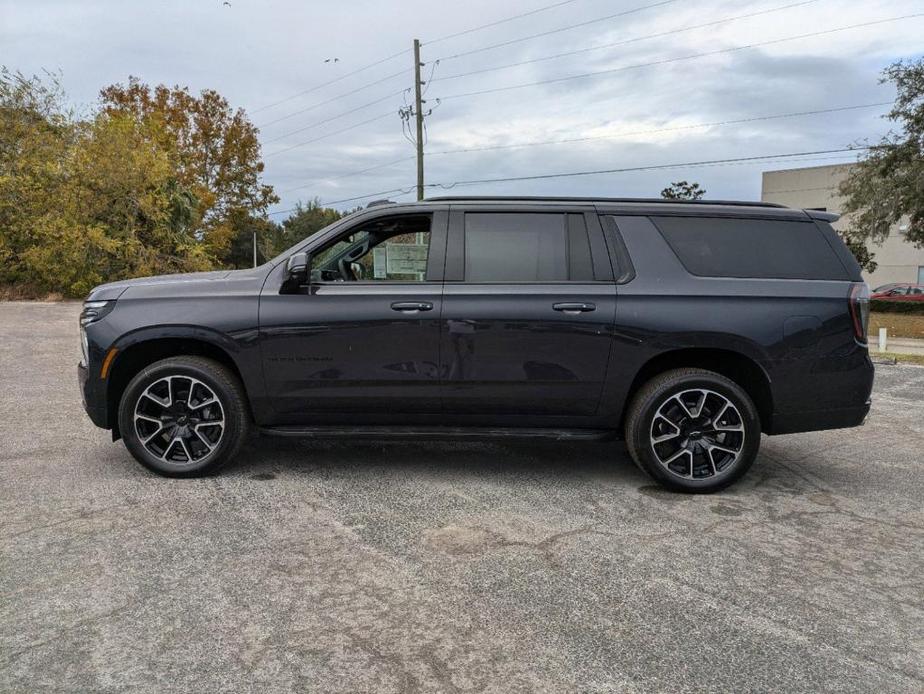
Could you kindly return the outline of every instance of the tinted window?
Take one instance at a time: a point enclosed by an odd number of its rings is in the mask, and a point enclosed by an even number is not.
[[[593,272],[586,229],[582,215],[539,213],[466,213],[464,231],[465,280],[473,282],[539,282],[577,280],[591,280]]]
[[[719,277],[741,277],[795,279],[849,279],[848,274],[832,248],[813,222],[740,219],[669,217],[652,218],[687,270],[696,275]]]

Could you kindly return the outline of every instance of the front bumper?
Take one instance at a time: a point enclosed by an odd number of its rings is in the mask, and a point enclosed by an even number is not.
[[[83,363],[79,363],[77,369],[77,379],[83,405],[85,410],[93,423],[98,427],[106,429],[110,428],[108,422],[108,412],[103,400],[98,395],[97,390],[89,376],[89,371],[87,366]]]

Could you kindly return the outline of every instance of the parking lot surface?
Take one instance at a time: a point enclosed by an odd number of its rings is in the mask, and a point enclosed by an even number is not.
[[[813,691],[921,692],[924,679],[924,366],[878,366],[873,413],[864,428],[764,439],[758,462],[742,482],[722,494],[693,497],[663,492],[631,464],[621,443],[475,442],[314,442],[256,438],[220,477],[198,480],[166,480],[145,471],[83,415],[76,383],[78,304],[6,303],[0,311],[0,691],[365,691],[369,692],[694,691]]]

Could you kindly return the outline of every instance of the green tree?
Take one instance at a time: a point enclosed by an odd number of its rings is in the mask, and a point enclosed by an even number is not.
[[[906,216],[910,220],[905,238],[919,247],[924,247],[924,57],[910,62],[898,61],[884,70],[881,82],[892,82],[898,92],[892,109],[886,116],[894,125],[893,129],[876,144],[871,146],[862,160],[852,167],[848,176],[838,188],[846,200],[843,210],[852,215],[845,239],[860,263],[869,269],[876,267],[867,248],[870,243],[880,243],[888,237],[891,228]]]
[[[276,250],[277,254],[341,218],[343,214],[336,209],[321,207],[319,200],[315,198],[307,203],[298,202],[293,213],[282,223],[283,233],[278,240],[279,245]]]
[[[38,241],[32,221],[48,213],[50,201],[54,200],[65,182],[70,149],[78,134],[78,124],[64,108],[65,97],[56,75],[47,75],[44,80],[36,76],[28,77],[1,67],[0,72],[0,282],[19,285],[32,284],[29,270],[23,263],[22,252]]]
[[[157,136],[129,117],[99,114],[93,121],[81,127],[81,132],[70,151],[63,182],[57,189],[53,204],[29,221],[36,242],[21,252],[21,259],[29,277],[41,287],[81,296],[101,282],[135,276],[210,269],[216,263],[189,224],[194,196],[176,181],[168,153],[155,146]]]
[[[236,268],[248,268],[253,266],[253,242],[255,233],[257,242],[257,263],[261,264],[278,254],[277,248],[278,240],[281,234],[281,226],[267,219],[242,212],[237,214],[232,218],[231,223],[234,232],[226,259],[227,264]]]
[[[707,191],[701,188],[697,182],[689,183],[685,180],[678,182],[672,182],[670,186],[661,191],[661,197],[665,199],[674,200],[699,200],[703,198]]]
[[[100,112],[87,119],[76,119],[64,106],[65,99],[53,75],[50,79],[30,78],[4,70],[0,74],[0,261],[0,282],[29,288],[34,293],[57,291],[80,297],[98,283],[134,276],[209,269],[219,262],[197,230],[199,198],[178,176],[173,149],[166,145],[161,123],[155,119],[138,119],[127,113]]]

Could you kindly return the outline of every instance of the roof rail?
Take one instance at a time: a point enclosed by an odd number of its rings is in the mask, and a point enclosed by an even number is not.
[[[395,201],[390,200],[386,199],[375,200],[371,201],[366,205],[366,209],[377,206],[389,204],[396,204]]]
[[[571,197],[549,196],[440,196],[426,198],[426,201],[477,201],[482,202],[496,201],[500,202],[507,201],[515,202],[520,201],[578,202],[623,203],[656,204],[686,204],[736,206],[778,208],[784,208],[788,206],[777,203],[754,201],[715,200],[672,200],[661,198],[622,198],[600,197]]]

